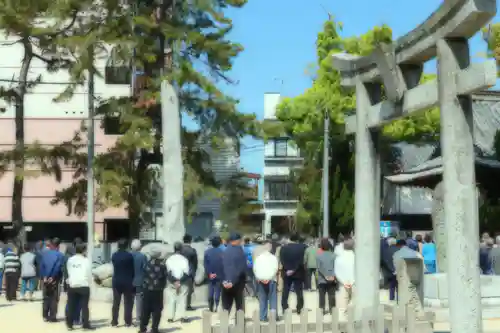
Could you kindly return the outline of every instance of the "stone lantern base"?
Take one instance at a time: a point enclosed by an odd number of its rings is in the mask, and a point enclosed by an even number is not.
[[[432,310],[435,314],[435,321],[440,322],[447,322],[449,318],[448,282],[446,273],[438,273],[436,274],[426,274],[424,278],[424,306],[426,310]],[[500,276],[490,275],[481,275],[481,295],[482,315],[483,319],[489,319],[500,318]]]

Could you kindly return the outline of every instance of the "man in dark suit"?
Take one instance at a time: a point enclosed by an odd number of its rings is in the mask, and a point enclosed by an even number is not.
[[[246,273],[247,269],[246,260],[246,256],[241,245],[241,236],[236,233],[231,233],[229,240],[229,244],[224,252],[222,256],[223,268],[222,297],[222,305],[224,310],[230,312],[234,302],[237,311],[244,309],[244,291],[246,280]]]
[[[204,264],[205,272],[209,280],[209,293],[208,298],[209,310],[212,312],[216,312],[219,303],[221,292],[221,286],[223,275],[223,269],[222,256],[224,252],[220,247],[221,243],[221,238],[218,236],[214,236],[211,241],[212,248],[205,251],[204,258]]]
[[[384,277],[387,280],[389,288],[389,300],[395,300],[396,298],[397,283],[396,274],[394,263],[394,255],[400,248],[403,244],[406,244],[403,239],[398,246],[396,238],[390,237],[387,240],[387,246],[381,254],[381,258],[382,270]]]
[[[284,311],[288,309],[288,300],[290,291],[293,288],[297,298],[297,314],[301,312],[304,306],[303,287],[306,274],[304,263],[304,258],[306,247],[304,244],[299,243],[299,235],[292,235],[289,243],[285,245],[281,248],[279,257],[282,268],[283,282],[282,307]]]
[[[132,314],[134,303],[134,289],[133,285],[134,275],[134,256],[127,250],[128,244],[127,239],[120,239],[118,242],[118,251],[114,253],[112,257],[113,273],[112,283],[113,293],[112,318],[111,325],[115,327],[118,325],[118,317],[121,300],[123,296],[124,302],[124,315],[125,325],[128,327],[132,326]]]
[[[190,272],[189,276],[186,282],[188,287],[188,293],[186,303],[186,311],[192,311],[194,310],[191,304],[192,300],[192,296],[194,292],[195,280],[198,264],[198,257],[197,252],[191,245],[192,239],[192,235],[186,234],[183,239],[183,247],[181,253],[189,262]]]

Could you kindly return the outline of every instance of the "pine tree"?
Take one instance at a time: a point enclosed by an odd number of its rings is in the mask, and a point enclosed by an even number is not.
[[[161,131],[159,93],[161,80],[169,80],[177,88],[182,111],[197,122],[198,130],[183,129],[183,148],[185,183],[185,199],[188,209],[193,208],[197,198],[211,192],[220,197],[224,190],[224,184],[215,182],[206,152],[200,149],[200,143],[209,140],[214,147],[220,144],[224,137],[229,136],[237,140],[245,135],[263,137],[277,126],[260,123],[254,115],[244,114],[237,110],[238,101],[224,94],[219,87],[220,82],[233,83],[227,74],[232,69],[232,62],[242,50],[242,46],[227,39],[227,35],[232,30],[232,21],[223,14],[225,8],[243,6],[245,1],[226,0],[187,2],[163,1],[161,5],[153,1],[142,1],[132,8],[117,1],[108,0],[97,6],[105,7],[107,14],[100,8],[95,8],[94,12],[103,12],[99,27],[95,27],[92,43],[113,45],[112,57],[116,63],[129,64],[133,62],[137,69],[143,72],[136,84],[134,96],[101,101],[100,114],[106,117],[113,117],[118,121],[122,136],[118,140],[116,145],[107,152],[96,156],[94,166],[98,188],[98,205],[101,209],[127,204],[131,221],[140,220],[140,213],[151,204],[158,177],[158,170],[149,166],[161,162],[160,146],[163,139]],[[82,178],[67,189],[58,192],[53,204],[64,203],[70,208],[68,212],[85,213],[86,180]],[[83,173],[86,168],[85,163],[79,163],[78,173]],[[138,160],[134,159],[138,149],[141,153]]]
[[[15,147],[11,150],[2,152],[0,156],[3,171],[13,168],[14,176],[11,216],[17,243],[20,245],[25,242],[25,234],[23,224],[22,202],[24,182],[25,177],[39,174],[31,171],[33,164],[45,174],[54,174],[56,178],[60,180],[61,174],[59,161],[67,162],[76,155],[78,136],[76,134],[74,142],[66,142],[54,148],[44,147],[37,143],[30,145],[25,145],[25,135],[24,120],[26,96],[32,89],[43,81],[43,76],[34,79],[28,74],[35,63],[39,66],[44,65],[49,72],[54,72],[62,68],[74,70],[74,75],[78,73],[74,56],[77,46],[71,40],[71,34],[79,23],[85,5],[84,1],[56,0],[49,1],[45,0],[35,1],[21,0],[17,1],[4,0],[0,2],[0,28],[8,39],[13,41],[11,46],[22,48],[22,59],[18,74],[12,78],[10,85],[1,87],[0,92],[0,97],[15,107]]]

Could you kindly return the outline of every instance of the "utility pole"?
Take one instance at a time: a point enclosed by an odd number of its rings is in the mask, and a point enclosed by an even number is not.
[[[329,236],[329,129],[330,121],[329,117],[328,110],[325,110],[324,123],[324,141],[323,158],[322,181],[322,186],[323,220],[323,237],[328,238]]]
[[[94,128],[95,101],[94,90],[94,50],[92,45],[88,49],[89,55],[88,82],[88,90],[87,94],[88,98],[88,110],[87,127],[88,138],[87,147],[88,151],[87,166],[87,243],[87,256],[90,261],[90,266],[92,270],[94,247],[94,220],[95,216],[94,197],[94,174],[93,170],[94,152],[94,143],[95,139]]]

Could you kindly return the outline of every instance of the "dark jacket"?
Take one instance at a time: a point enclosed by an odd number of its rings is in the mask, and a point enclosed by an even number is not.
[[[488,247],[481,247],[479,251],[479,265],[481,270],[481,274],[488,275],[492,274],[492,259],[490,255],[490,253],[492,249]]]
[[[303,244],[297,243],[290,243],[283,246],[280,251],[280,262],[282,266],[282,270],[284,275],[293,278],[301,279],[305,278],[305,271],[304,260],[305,252],[307,247]],[[293,271],[293,275],[286,275],[287,271]]]
[[[205,272],[208,276],[212,274],[216,274],[216,280],[221,280],[223,276],[224,272],[223,267],[223,256],[224,250],[218,247],[219,248],[212,248],[205,251],[204,258],[204,266]]]
[[[246,260],[246,256],[243,250],[243,246],[236,246],[228,245],[222,256],[223,268],[223,280],[232,283],[233,285],[246,279],[246,273],[247,269]]]
[[[119,250],[113,254],[111,260],[113,267],[113,273],[112,284],[113,288],[132,288],[133,284],[134,274],[134,259],[133,255],[129,252],[124,250]]]
[[[182,249],[180,253],[182,255],[188,260],[190,268],[190,273],[191,277],[195,277],[196,275],[198,264],[198,260],[197,251],[189,245],[185,244]]]
[[[394,255],[399,249],[397,246],[393,245],[391,246],[387,246],[381,254],[381,266],[383,275],[386,280],[388,279],[392,279],[394,277],[395,269],[394,262],[394,258],[393,260]]]
[[[158,258],[153,258],[146,262],[144,268],[144,277],[142,282],[142,286],[144,290],[149,291],[161,291],[166,288],[167,275],[167,271],[165,261]]]
[[[134,273],[133,286],[136,287],[141,287],[143,284],[144,276],[144,272],[146,265],[148,261],[146,255],[138,251],[133,251],[132,253],[134,260]]]
[[[40,277],[43,278],[61,279],[63,274],[63,268],[65,260],[63,254],[57,250],[52,250],[47,249],[42,252],[41,256],[40,269]]]

